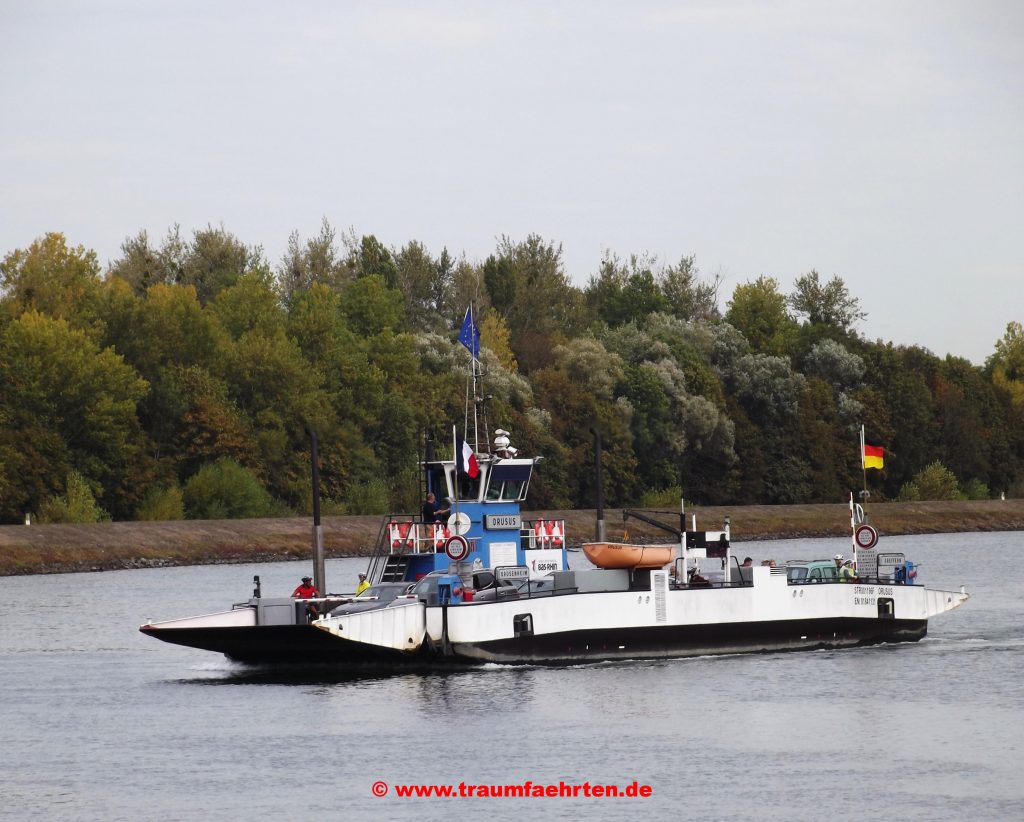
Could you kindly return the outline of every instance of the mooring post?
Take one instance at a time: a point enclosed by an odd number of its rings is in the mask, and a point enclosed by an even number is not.
[[[318,446],[316,432],[311,428],[307,428],[311,443],[312,500],[313,504],[313,540],[314,562],[314,585],[321,596],[326,596],[325,563],[323,540],[320,513],[320,492]]]
[[[590,429],[594,436],[595,444],[595,466],[596,488],[596,542],[605,542],[605,530],[603,496],[602,449],[602,440],[600,431],[595,427]]]

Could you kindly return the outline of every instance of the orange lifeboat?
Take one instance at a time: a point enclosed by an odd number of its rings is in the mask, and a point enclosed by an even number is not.
[[[615,569],[638,568],[645,569],[660,568],[672,562],[675,549],[675,545],[642,545],[603,542],[599,543],[583,543],[582,548],[586,556],[595,566],[605,569]]]

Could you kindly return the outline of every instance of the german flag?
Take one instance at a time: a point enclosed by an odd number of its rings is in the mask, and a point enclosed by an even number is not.
[[[882,469],[884,465],[884,449],[881,445],[871,442],[865,441],[863,448],[863,468]]]

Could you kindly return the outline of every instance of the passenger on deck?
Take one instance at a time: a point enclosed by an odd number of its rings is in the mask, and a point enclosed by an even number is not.
[[[692,587],[710,587],[710,581],[701,575],[695,567],[689,571],[689,585]]]
[[[752,558],[748,556],[744,560],[741,567],[752,567],[753,563]]]
[[[302,578],[302,582],[293,592],[291,596],[294,598],[308,599],[320,597],[317,589],[313,586],[311,577],[306,576]]]
[[[435,494],[428,492],[422,510],[422,522],[429,524],[445,521],[445,517],[450,513],[450,509],[446,507],[442,508],[441,504],[437,502]]]
[[[293,592],[291,597],[301,599],[310,599],[320,597],[317,589],[313,586],[311,577],[306,576],[302,578],[302,582]],[[307,603],[306,606],[307,619],[312,620],[316,619],[319,615],[317,606],[313,603]]]
[[[359,580],[359,584],[358,584],[355,592],[357,596],[361,594],[370,587],[370,585],[366,578],[366,574],[360,573],[358,576]]]

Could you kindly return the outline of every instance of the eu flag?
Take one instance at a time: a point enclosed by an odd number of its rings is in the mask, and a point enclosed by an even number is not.
[[[480,332],[472,317],[471,306],[467,311],[458,338],[459,342],[467,348],[472,353],[475,358],[479,358],[480,344]]]

